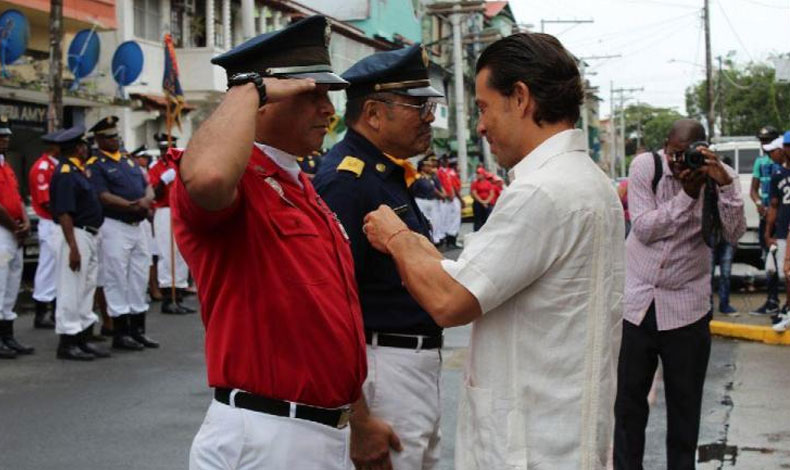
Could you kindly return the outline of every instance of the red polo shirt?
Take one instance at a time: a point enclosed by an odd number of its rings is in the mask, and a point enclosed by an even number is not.
[[[148,175],[150,183],[155,190],[161,181],[161,175],[167,170],[171,168],[176,169],[176,165],[171,161],[162,156],[148,170]],[[170,194],[173,183],[165,185],[161,196],[155,199],[154,204],[154,208],[169,207],[170,205]]]
[[[336,407],[357,401],[367,372],[364,333],[349,242],[337,220],[303,174],[299,175],[303,191],[285,171],[255,147],[238,186],[238,197],[230,207],[219,211],[205,211],[191,200],[180,178],[173,182],[171,196],[172,220],[177,243],[196,280],[206,334],[205,343],[209,386],[237,388],[260,395],[322,407]],[[171,151],[178,158],[180,151]]]
[[[14,172],[8,162],[0,163],[0,204],[9,214],[12,219],[17,221],[22,219],[23,211],[23,203],[19,192],[18,183]]]
[[[29,187],[31,196],[32,206],[36,214],[42,218],[52,220],[51,212],[42,205],[50,203],[50,193],[49,189],[51,180],[58,162],[57,160],[45,151],[32,166],[29,173]]]
[[[450,173],[448,168],[441,167],[437,171],[437,176],[444,192],[448,195],[454,195],[455,193],[454,187]]]
[[[484,200],[488,198],[489,194],[493,191],[494,188],[492,183],[486,179],[479,179],[472,182],[470,186],[470,190],[476,192],[480,199]]]

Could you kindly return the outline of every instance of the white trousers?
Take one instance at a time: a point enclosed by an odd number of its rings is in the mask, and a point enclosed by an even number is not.
[[[146,219],[140,222],[143,227],[143,231],[146,236],[146,244],[150,253],[152,257],[151,264],[153,264],[153,256],[159,256],[160,254],[158,250],[156,242],[154,238],[154,229],[152,224]]]
[[[385,421],[392,426],[403,447],[401,452],[392,451],[390,455],[394,470],[431,470],[437,468],[441,453],[440,441],[441,437],[440,424],[441,409],[440,394],[441,356],[438,349],[414,351],[409,349],[369,346],[367,348],[368,373],[363,389],[368,406],[372,415]]]
[[[95,290],[97,285],[99,258],[99,235],[93,235],[82,229],[74,228],[74,235],[81,258],[80,270],[75,272],[69,266],[70,247],[62,235],[58,253],[57,289],[56,322],[56,334],[76,335],[99,320],[92,310]]]
[[[171,210],[168,206],[161,208],[157,208],[154,215],[154,229],[156,244],[158,248],[159,260],[157,269],[158,283],[161,288],[170,288],[173,284],[171,262],[171,246],[174,251],[175,267],[175,287],[180,288],[184,288],[188,287],[188,268],[185,261],[182,256],[175,241],[171,241]]]
[[[446,204],[446,211],[445,230],[446,234],[455,237],[459,234],[461,223],[461,202],[458,198],[454,198],[451,202],[443,203]]]
[[[125,314],[146,312],[149,306],[146,300],[146,290],[148,281],[151,258],[147,243],[143,225],[130,225],[114,219],[106,218],[100,230],[101,240],[101,257],[104,293],[107,301],[108,314],[112,317],[117,317]]]
[[[778,273],[780,279],[785,279],[783,268],[787,242],[786,239],[777,239],[777,249],[774,251],[769,251],[767,255],[765,266],[766,273],[769,274]]]
[[[16,301],[20,286],[23,268],[23,250],[19,245],[13,233],[3,227],[0,227],[0,320],[13,320],[17,318],[17,314],[13,311]]]
[[[203,423],[193,441],[190,453],[189,470],[353,470],[349,456],[349,427],[337,429],[321,424],[299,419],[275,416],[239,408],[235,408],[213,400],[208,410]]]
[[[431,230],[433,243],[438,243],[444,236],[443,232],[439,232],[442,230],[441,223],[439,216],[440,204],[438,200],[415,198],[415,202],[417,203],[419,209],[431,224],[432,232]]]
[[[39,245],[39,253],[37,266],[35,274],[34,283],[33,299],[40,302],[50,302],[55,299],[56,293],[56,281],[57,271],[56,262],[58,257],[59,243],[59,239],[62,238],[60,229],[52,220],[40,218],[37,229]]]

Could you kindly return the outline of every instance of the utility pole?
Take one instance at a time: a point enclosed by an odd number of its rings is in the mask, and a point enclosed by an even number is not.
[[[63,115],[62,56],[63,20],[63,0],[51,0],[50,5],[50,40],[49,77],[48,81],[49,89],[49,100],[47,114],[47,124],[48,132],[52,132],[62,127],[63,121]]]
[[[614,92],[613,81],[610,81],[610,116],[609,123],[611,139],[610,146],[610,179],[614,179],[615,173],[617,138],[617,134],[615,124]]]
[[[463,182],[468,180],[467,127],[467,116],[465,104],[464,69],[461,28],[461,22],[464,15],[481,13],[485,11],[484,2],[461,1],[454,3],[441,3],[427,6],[427,14],[440,15],[449,15],[449,20],[452,25],[453,41],[453,53],[454,97],[456,112],[456,129],[458,153],[458,164],[460,172],[460,177]]]
[[[624,101],[625,103],[625,93],[639,92],[644,90],[643,86],[638,88],[621,88],[613,89],[611,93],[618,93],[620,100],[620,132],[622,136],[622,156],[620,162],[620,176],[626,176],[626,164],[625,166],[626,154],[625,119]]]
[[[588,153],[590,152],[589,131],[589,115],[587,95],[588,87],[587,89],[586,72],[586,61],[621,57],[621,53],[614,55],[608,55],[586,56],[578,58],[579,64],[580,77],[584,92],[584,96],[581,108],[582,124],[584,134],[588,149]]]
[[[712,62],[711,49],[710,26],[710,17],[709,0],[704,0],[704,21],[706,52],[706,85],[707,107],[707,116],[708,134],[709,138],[713,137],[715,131],[714,126],[714,100],[712,78]]]
[[[719,106],[720,131],[720,135],[723,136],[728,135],[726,134],[725,117],[725,98],[723,95],[723,78],[722,57],[717,55],[718,64],[718,68],[717,99]]]

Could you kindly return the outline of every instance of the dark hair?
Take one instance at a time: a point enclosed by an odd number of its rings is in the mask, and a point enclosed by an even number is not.
[[[488,68],[490,74],[488,85],[506,96],[512,95],[516,82],[523,82],[528,88],[536,103],[535,122],[540,126],[542,122],[553,123],[564,121],[576,123],[580,116],[580,107],[584,99],[584,91],[576,61],[555,37],[541,33],[517,33],[497,41],[488,46],[479,57],[476,66],[476,73],[480,73],[484,68]]]

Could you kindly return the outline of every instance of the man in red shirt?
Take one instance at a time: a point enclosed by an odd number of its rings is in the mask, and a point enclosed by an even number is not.
[[[56,261],[59,234],[50,211],[50,183],[58,162],[58,147],[52,144],[50,139],[55,133],[42,136],[41,140],[49,146],[34,163],[29,172],[29,187],[33,209],[39,218],[37,229],[39,244],[39,256],[34,281],[33,297],[35,305],[34,328],[53,329],[55,325],[52,319],[47,317],[50,305],[53,316],[55,309],[54,305],[56,294]]]
[[[479,230],[485,223],[492,208],[492,200],[494,196],[494,187],[487,177],[487,171],[481,167],[477,169],[477,179],[470,184],[470,192],[474,200],[473,205],[474,222],[473,227],[474,231]]]
[[[14,338],[13,323],[17,316],[13,309],[17,299],[23,268],[23,255],[22,244],[30,230],[30,224],[21,199],[15,174],[6,158],[12,133],[6,116],[0,116],[0,358],[14,358],[18,354],[30,354],[34,352],[34,348],[22,345]]]
[[[181,295],[177,293],[173,295],[175,289],[187,289],[189,271],[185,261],[176,243],[172,240],[170,200],[170,191],[171,185],[176,178],[176,165],[168,155],[167,151],[170,147],[174,147],[177,139],[171,136],[170,143],[166,134],[155,134],[160,151],[160,158],[150,167],[148,175],[155,194],[153,223],[155,243],[159,257],[157,269],[157,281],[164,298],[160,311],[165,314],[180,314],[195,313],[193,309],[181,304]]]
[[[211,61],[227,69],[229,90],[213,114],[194,134],[180,161],[179,172],[171,187],[171,211],[176,240],[196,280],[204,325],[208,380],[215,397],[190,451],[190,469],[299,469],[350,470],[348,417],[351,403],[359,399],[366,372],[365,340],[348,235],[298,167],[297,158],[320,147],[334,111],[327,91],[345,88],[349,84],[331,72],[327,43],[330,31],[326,17],[312,16],[278,31],[259,35]],[[171,149],[177,159],[181,151]]]

